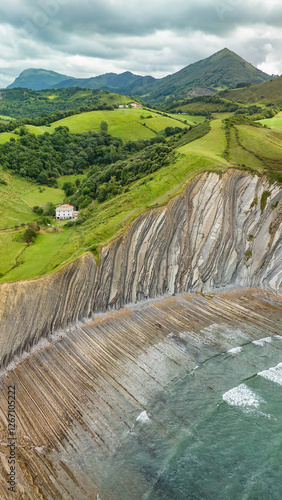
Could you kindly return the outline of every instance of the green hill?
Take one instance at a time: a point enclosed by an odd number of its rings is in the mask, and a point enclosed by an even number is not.
[[[128,87],[127,92],[132,95],[137,95],[143,98],[148,102],[157,103],[170,102],[174,100],[182,99],[192,95],[194,90],[194,95],[210,94],[219,89],[226,88],[233,88],[242,82],[255,83],[259,83],[269,80],[271,77],[259,70],[227,48],[222,50],[203,60],[189,65],[176,73],[155,81],[146,85],[138,86],[138,81]]]
[[[77,111],[91,109],[94,107],[117,106],[120,104],[126,104],[132,102],[132,98],[121,95],[95,89],[83,89],[76,87],[64,89],[43,90],[38,91],[20,88],[21,89],[5,89],[0,91],[0,114],[15,118],[32,118],[53,113],[58,111],[71,110]]]
[[[127,87],[137,81],[141,82],[144,77],[132,73],[127,71],[120,74],[112,73],[108,73],[94,77],[86,78],[76,78],[58,73],[50,70],[29,68],[25,70],[15,79],[13,83],[6,87],[7,89],[20,88],[26,88],[32,90],[41,90],[55,88],[63,88],[76,87],[94,89],[108,90],[112,92],[121,91],[123,92]],[[149,77],[152,81],[155,78]]]
[[[55,88],[66,88],[75,86],[83,88],[99,89],[104,90],[108,90],[112,92],[115,92],[121,89],[125,89],[131,84],[143,78],[128,71],[121,74],[111,73],[104,74],[99,76],[88,78],[74,78],[66,79],[53,86]]]
[[[31,68],[25,70],[16,78],[14,82],[7,87],[7,89],[18,88],[27,88],[33,90],[39,90],[51,88],[63,80],[69,79],[73,78],[53,71],[42,69],[35,69]]]
[[[192,123],[190,119],[187,124],[183,122],[187,117],[169,115],[155,112],[151,110],[146,110],[142,109],[117,109],[112,111],[106,110],[88,112],[74,115],[55,122],[48,127],[37,127],[27,126],[30,132],[37,133],[37,129],[41,134],[47,131],[52,132],[56,127],[63,126],[67,126],[72,133],[83,133],[91,130],[100,131],[100,122],[105,121],[108,125],[108,133],[116,137],[121,137],[124,141],[152,138],[167,127],[178,127],[183,128]]]
[[[276,105],[282,106],[282,76],[271,79],[272,80],[268,81],[260,84],[247,86],[240,88],[232,90],[226,90],[220,93],[224,98],[244,104],[251,104]]]

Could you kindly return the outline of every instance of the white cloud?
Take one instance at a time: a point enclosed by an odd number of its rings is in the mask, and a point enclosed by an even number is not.
[[[0,86],[6,86],[23,70],[29,67],[42,67],[78,77],[88,77],[111,71],[120,72],[127,70],[143,75],[150,74],[156,77],[161,77],[174,72],[191,63],[204,58],[226,46],[248,61],[269,73],[282,74],[281,54],[282,44],[281,26],[282,10],[281,2],[277,0],[228,0],[199,0],[195,2],[184,0],[156,0],[152,1],[98,0],[29,0],[11,0],[0,7]]]

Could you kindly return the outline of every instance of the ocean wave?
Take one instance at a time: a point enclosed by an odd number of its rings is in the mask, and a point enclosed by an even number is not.
[[[277,366],[269,368],[269,369],[258,373],[258,375],[277,384],[282,385],[282,363],[279,363]]]
[[[228,353],[232,354],[236,354],[242,351],[242,347],[237,347],[233,348],[227,351]]]
[[[137,421],[144,423],[148,423],[150,419],[149,420],[149,416],[147,412],[145,411],[144,411],[139,414],[140,415],[136,418],[136,422]]]
[[[263,399],[254,393],[249,387],[244,384],[242,384],[224,393],[222,397],[225,402],[232,406],[236,406],[246,408],[254,407],[257,408],[259,407],[261,402],[263,402]]]
[[[264,346],[265,343],[270,343],[272,341],[272,337],[268,337],[264,338],[261,338],[263,339],[253,341],[252,343],[255,345],[260,346]]]

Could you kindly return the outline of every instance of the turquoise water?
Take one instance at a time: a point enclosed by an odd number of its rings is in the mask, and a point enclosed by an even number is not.
[[[252,342],[226,353],[212,356],[193,370],[175,378],[161,392],[153,395],[145,410],[141,411],[132,428],[126,435],[105,469],[101,483],[101,499],[122,500],[205,500],[282,500],[282,337],[274,336],[258,342]]]

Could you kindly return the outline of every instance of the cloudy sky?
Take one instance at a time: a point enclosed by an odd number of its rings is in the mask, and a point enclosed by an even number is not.
[[[204,58],[225,47],[229,48],[256,66],[270,74],[282,74],[282,0],[102,0],[11,0],[0,3],[0,87],[6,87],[23,70],[30,67],[49,69],[72,76],[89,77],[112,71],[119,73],[128,70],[141,75],[151,74],[156,77],[161,77],[174,72],[189,64]]]

